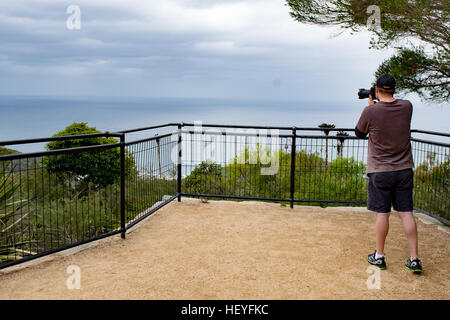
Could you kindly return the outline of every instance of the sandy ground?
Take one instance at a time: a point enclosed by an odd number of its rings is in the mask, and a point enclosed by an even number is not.
[[[417,219],[421,255],[425,272],[417,276],[403,267],[409,252],[398,215],[392,214],[386,248],[387,270],[379,271],[379,282],[369,281],[376,276],[365,261],[367,254],[374,250],[374,214],[364,209],[346,208],[324,208],[297,206],[293,209],[275,204],[245,202],[213,201],[203,204],[195,199],[171,203],[143,222],[123,240],[116,236],[99,242],[96,246],[69,255],[44,258],[24,266],[5,269],[0,277],[0,299],[446,299],[450,299],[449,262],[450,236],[447,229]],[[73,264],[80,267],[80,289],[68,289],[67,280],[70,276],[66,269]],[[379,283],[380,289],[372,288]],[[367,286],[368,279],[372,289]]]

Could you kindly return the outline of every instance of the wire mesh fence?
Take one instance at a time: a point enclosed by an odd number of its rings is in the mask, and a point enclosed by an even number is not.
[[[182,131],[182,161],[183,183],[182,189],[184,194],[204,194],[229,197],[269,198],[289,198],[289,164],[284,157],[278,158],[278,153],[285,152],[282,148],[287,144],[291,145],[291,138],[275,136],[260,136],[255,133],[234,133],[210,132],[205,134]],[[287,187],[287,193],[285,193],[283,186]],[[277,175],[271,173],[277,171]]]
[[[324,136],[307,137],[309,136],[297,136],[295,160],[296,160],[294,178],[295,176],[295,201],[302,202],[310,202],[314,203],[314,201],[355,204],[363,204],[366,202],[367,190],[367,179],[365,171],[365,163],[366,157],[367,141],[350,137]]]
[[[69,146],[71,140],[84,141],[79,147],[35,153],[0,156],[0,269],[41,256],[115,234],[125,235],[125,231],[178,197],[181,201],[181,196],[228,199],[249,199],[287,204],[304,203],[311,205],[339,205],[364,206],[367,198],[366,160],[368,144],[367,139],[360,139],[347,134],[353,129],[337,129],[333,127],[304,128],[204,125],[201,129],[192,124],[181,123],[129,130],[124,132],[3,142],[0,145],[58,141]],[[413,138],[411,142],[415,168],[414,201],[415,209],[433,216],[449,224],[450,144]],[[155,129],[164,133],[150,138],[128,142],[125,138],[127,134]],[[98,145],[94,138],[100,136],[115,137],[107,144]],[[421,131],[420,133],[448,138],[450,135]]]
[[[240,130],[229,132],[229,128],[238,128],[235,126],[203,125],[203,128],[211,127],[215,130],[182,130],[182,169],[183,175],[182,194],[188,196],[242,199],[254,199],[298,203],[304,202],[315,205],[337,205],[341,204],[356,205],[364,205],[367,200],[367,186],[366,163],[368,144],[367,139],[360,139],[347,134],[353,129],[336,129],[332,126],[324,126],[325,129],[309,128],[277,128],[285,132],[268,134],[266,129],[274,129],[270,127],[244,127]],[[415,169],[414,202],[416,210],[429,214],[448,224],[449,220],[449,188],[450,178],[449,161],[450,145],[446,143],[412,138],[411,142]],[[438,136],[441,141],[449,138],[450,134],[416,130],[411,131],[417,133]],[[305,135],[303,131],[314,131]],[[318,135],[317,131],[322,131],[324,135]],[[334,131],[338,131],[337,135],[330,135]]]
[[[172,159],[172,151],[177,147],[178,141],[172,141],[171,135],[165,135],[160,137],[156,137],[126,144],[126,154],[131,158],[130,165],[131,167],[126,176],[125,193],[125,206],[127,227],[132,226],[154,212],[157,207],[165,201],[172,200],[170,196],[174,197],[177,192],[177,168],[176,164]],[[169,196],[169,199],[165,199],[164,196]]]
[[[51,153],[40,156],[17,155],[11,159],[0,161],[0,261],[5,262],[17,260],[51,251],[57,248],[62,248],[104,235],[120,227],[120,188],[117,182],[120,177],[119,147],[105,146],[100,149],[73,153]],[[88,161],[91,166],[84,166]]]
[[[366,190],[365,161],[367,141],[348,136],[340,137],[288,134],[277,132],[247,132],[203,131],[199,132],[182,130],[183,195],[197,196],[203,197],[260,199],[295,202],[308,202],[312,204],[331,203],[365,204],[366,199]]]
[[[443,218],[447,224],[450,219],[450,148],[447,144],[412,139],[412,150],[415,163],[414,186],[413,201],[417,210],[432,214]]]

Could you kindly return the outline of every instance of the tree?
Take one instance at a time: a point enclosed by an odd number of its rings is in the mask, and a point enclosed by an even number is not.
[[[3,155],[7,155],[20,153],[18,151],[11,149],[10,149],[0,146],[0,156]]]
[[[223,181],[222,172],[222,167],[218,164],[208,161],[203,161],[184,179],[185,185],[189,192],[193,192],[199,194],[221,194],[223,191],[222,185]],[[202,202],[207,202],[206,199],[202,199]]]
[[[337,136],[339,141],[339,145],[337,147],[337,151],[339,158],[342,159],[343,157],[343,146],[345,141],[345,137],[348,137],[349,135],[348,133],[343,131],[339,131],[336,135]]]
[[[327,138],[331,129],[335,128],[335,125],[333,124],[329,124],[323,123],[318,126],[318,127],[323,129],[324,133]],[[326,168],[328,168],[328,138],[325,139],[326,145]]]
[[[397,54],[383,62],[375,73],[375,77],[388,72],[398,80],[397,89],[404,93],[412,92],[417,93],[424,101],[445,102],[449,101],[450,90],[449,45],[450,38],[449,23],[449,1],[421,0],[335,0],[331,1],[313,0],[286,0],[287,4],[291,10],[290,14],[297,22],[319,25],[329,25],[340,26],[344,31],[350,29],[352,33],[367,29],[367,22],[372,13],[368,9],[372,4],[380,7],[380,14],[381,30],[371,29],[373,36],[371,42],[371,48],[378,49],[393,47],[397,49]],[[415,40],[419,44],[413,44],[411,40]]]
[[[112,148],[95,151],[87,151],[74,153],[54,155],[45,157],[43,161],[44,165],[48,172],[53,173],[64,179],[69,179],[75,177],[77,181],[86,184],[93,183],[96,188],[104,187],[114,183],[120,176],[120,150],[117,148]],[[113,144],[119,141],[111,137],[95,137],[93,138],[72,139],[49,142],[46,146],[47,150],[67,149],[79,147],[98,145]],[[88,127],[86,123],[74,123],[53,136],[53,137],[76,135],[101,133],[94,127]],[[126,155],[126,172],[129,173],[134,169],[134,158],[128,152]]]

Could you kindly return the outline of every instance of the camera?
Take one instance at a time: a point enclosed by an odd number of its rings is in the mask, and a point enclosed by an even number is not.
[[[366,89],[359,89],[358,95],[359,99],[364,99],[369,98],[369,95],[371,95],[374,100],[377,99],[376,96],[376,88],[374,85],[372,88],[368,90]]]

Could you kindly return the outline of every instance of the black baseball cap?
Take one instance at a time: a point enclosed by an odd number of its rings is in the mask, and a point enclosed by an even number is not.
[[[376,86],[379,88],[387,90],[394,90],[396,85],[396,83],[395,78],[388,74],[386,74],[381,76],[377,79]]]

